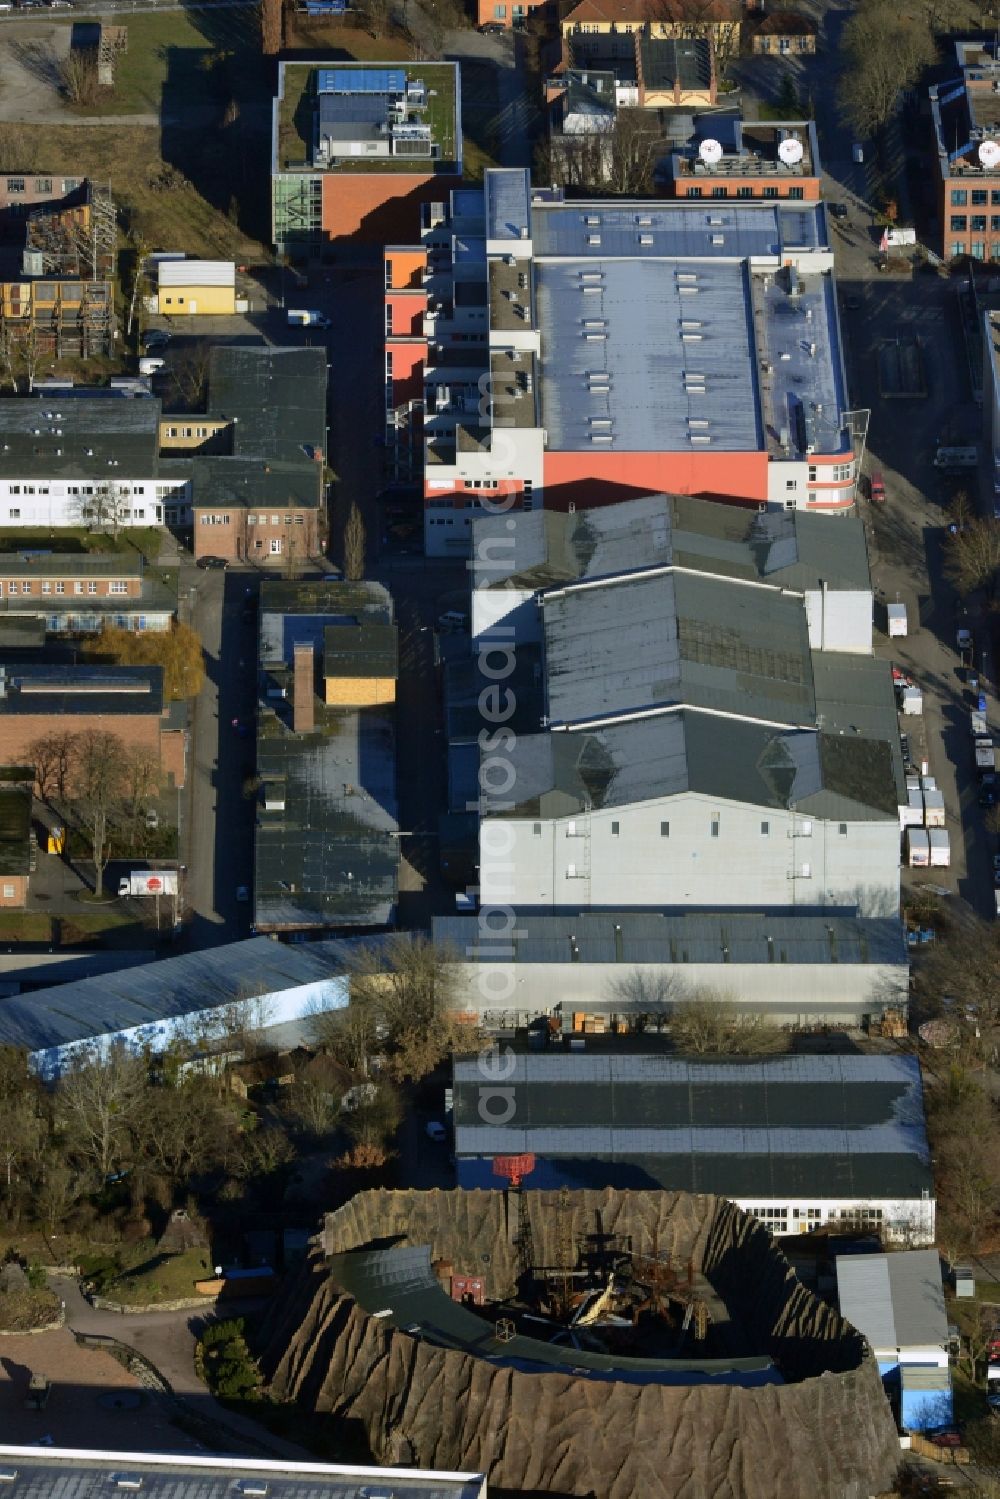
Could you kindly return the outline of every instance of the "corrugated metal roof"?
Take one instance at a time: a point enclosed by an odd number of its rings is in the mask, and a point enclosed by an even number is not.
[[[581,963],[616,965],[626,968],[643,963],[659,964],[712,963],[771,965],[783,969],[790,965],[884,965],[906,969],[909,958],[899,918],[861,918],[834,913],[824,916],[735,912],[664,914],[657,912],[616,911],[612,913],[580,912],[562,915],[537,915],[518,912],[515,934],[509,943],[491,941],[481,928],[478,915],[433,917],[434,940],[447,945],[474,962],[569,963],[575,948]],[[625,1000],[609,1002],[621,1008]]]
[[[184,260],[180,261],[163,261],[158,264],[158,279],[160,287],[189,286],[235,286],[235,262],[224,261]]]
[[[759,1192],[816,1198],[871,1196],[911,1199],[932,1188],[919,1067],[914,1058],[901,1056],[776,1056],[749,1062],[737,1059],[707,1061],[656,1054],[547,1052],[509,1056],[503,1086],[512,1091],[510,1123],[498,1128],[483,1100],[483,1072],[476,1058],[454,1061],[455,1150],[459,1159],[529,1151],[554,1165],[565,1163],[588,1180],[708,1190],[745,1200]],[[582,1161],[604,1161],[602,1170],[588,1177]]]
[[[313,945],[286,946],[264,937],[185,954],[147,965],[36,991],[29,995],[0,1000],[0,1038],[7,1044],[24,1047],[32,1052],[138,1027],[228,1004],[252,994],[273,992],[333,977],[338,970],[329,955],[315,951]]]
[[[937,1249],[882,1254],[837,1256],[836,1264],[839,1302],[842,1314],[867,1337],[874,1350],[937,1347],[945,1347],[949,1335],[943,1289],[940,1258]]]

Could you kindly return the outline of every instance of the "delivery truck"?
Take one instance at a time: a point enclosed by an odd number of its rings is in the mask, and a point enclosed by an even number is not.
[[[981,779],[995,772],[995,752],[993,740],[989,737],[977,737],[974,741],[974,749],[976,770],[977,776]]]
[[[118,893],[120,897],[175,895],[178,893],[178,871],[173,869],[157,870],[136,870],[120,879]]]
[[[905,604],[898,602],[887,604],[888,634],[890,638],[895,637],[905,637],[907,633],[907,617]]]
[[[970,713],[971,734],[974,739],[990,738],[986,712],[974,708]]]

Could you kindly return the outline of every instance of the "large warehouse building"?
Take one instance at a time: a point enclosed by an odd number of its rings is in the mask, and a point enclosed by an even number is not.
[[[685,1058],[587,1040],[587,1050],[509,1054],[486,1075],[480,1058],[454,1061],[454,1122],[458,1185],[464,1188],[487,1188],[499,1183],[493,1167],[498,1157],[528,1154],[534,1167],[522,1178],[527,1188],[662,1189],[713,1194],[731,1199],[779,1234],[813,1231],[825,1225],[865,1226],[893,1241],[919,1246],[934,1243],[935,1206],[919,1064],[910,1056],[774,1056],[757,1060]]]
[[[490,1029],[509,1030],[547,1016],[558,1020],[562,1029],[575,1029],[578,1016],[612,1028],[666,1024],[677,1005],[708,993],[779,1026],[828,1024],[860,1029],[887,1010],[907,1012],[909,958],[899,918],[865,919],[840,914],[763,916],[758,912],[689,913],[623,912],[542,916],[519,914],[512,930],[481,925],[478,915],[433,918],[433,941],[461,956],[455,967],[457,1008],[477,1016]]]
[[[526,515],[508,531],[509,517],[482,518],[475,526],[474,680],[459,674],[460,702],[448,698],[453,797],[479,808],[479,881],[482,903],[550,914],[620,909],[842,912],[888,918],[899,911],[899,808],[906,798],[890,664],[871,655],[871,595],[863,538],[855,516],[831,523],[777,512],[754,515],[698,499],[675,503],[662,496],[562,517]],[[511,663],[518,669],[509,737],[500,755],[475,706]],[[809,525],[826,527],[830,544],[810,555]]]
[[[556,190],[533,190],[526,171],[490,170],[482,188],[460,188],[428,215],[420,247],[386,250],[386,441],[396,478],[423,482],[427,555],[467,554],[471,522],[489,500],[513,496],[523,508],[567,509],[664,490],[830,512],[852,507],[866,415],[848,412],[829,235],[823,205],[775,201],[565,202]]]

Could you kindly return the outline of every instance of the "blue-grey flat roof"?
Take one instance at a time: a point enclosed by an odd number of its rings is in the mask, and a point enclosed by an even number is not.
[[[675,261],[637,259],[603,259],[593,271],[574,260],[536,263],[536,305],[541,338],[542,421],[550,450],[697,451],[701,448],[758,452],[763,446],[748,271],[744,264],[701,263],[695,270]]]
[[[708,200],[694,202],[632,201],[620,207],[608,202],[540,203],[536,197],[531,214],[532,241],[535,257],[570,255],[591,258],[613,256],[741,260],[751,256],[774,256],[786,249],[822,248],[830,244],[822,204],[795,205],[779,202],[755,205]],[[644,247],[640,237],[650,237],[653,243]],[[598,235],[599,245],[590,243]]]
[[[526,238],[530,221],[530,179],[527,171],[516,169],[490,170],[486,175],[485,186],[486,212],[488,235],[492,240]]]

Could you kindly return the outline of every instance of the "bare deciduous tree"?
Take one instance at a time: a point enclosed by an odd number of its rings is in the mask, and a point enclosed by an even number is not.
[[[936,58],[936,46],[926,18],[904,14],[889,0],[864,0],[844,26],[841,46],[845,65],[841,80],[841,108],[843,116],[862,137],[873,135],[892,117],[902,90],[911,85]]]
[[[71,803],[76,816],[86,830],[91,847],[91,856],[95,869],[95,893],[99,898],[103,893],[103,876],[111,855],[113,833],[122,818],[124,783],[124,746],[118,736],[103,731],[89,730],[77,736],[74,760]]]
[[[743,1013],[727,995],[702,989],[675,1008],[670,1030],[678,1048],[699,1055],[714,1053],[736,1055],[758,1054],[778,1050],[782,1043],[781,1031],[757,1015]]]
[[[343,567],[345,580],[358,581],[364,577],[366,562],[366,530],[357,501],[352,501],[345,526],[343,548]]]
[[[97,49],[93,47],[71,47],[60,66],[60,79],[64,93],[71,103],[86,107],[95,103],[101,92],[99,81]]]
[[[46,801],[64,802],[69,794],[69,787],[76,746],[76,736],[68,732],[54,732],[33,740],[28,749],[29,762],[34,766],[39,795]]]
[[[966,595],[979,588],[991,586],[1000,568],[1000,522],[991,518],[970,520],[948,538],[945,566],[946,574],[960,593]]]
[[[148,1069],[144,1061],[121,1046],[102,1055],[94,1051],[79,1056],[59,1081],[55,1105],[74,1150],[98,1171],[102,1180],[131,1158],[132,1131],[144,1107]]]

